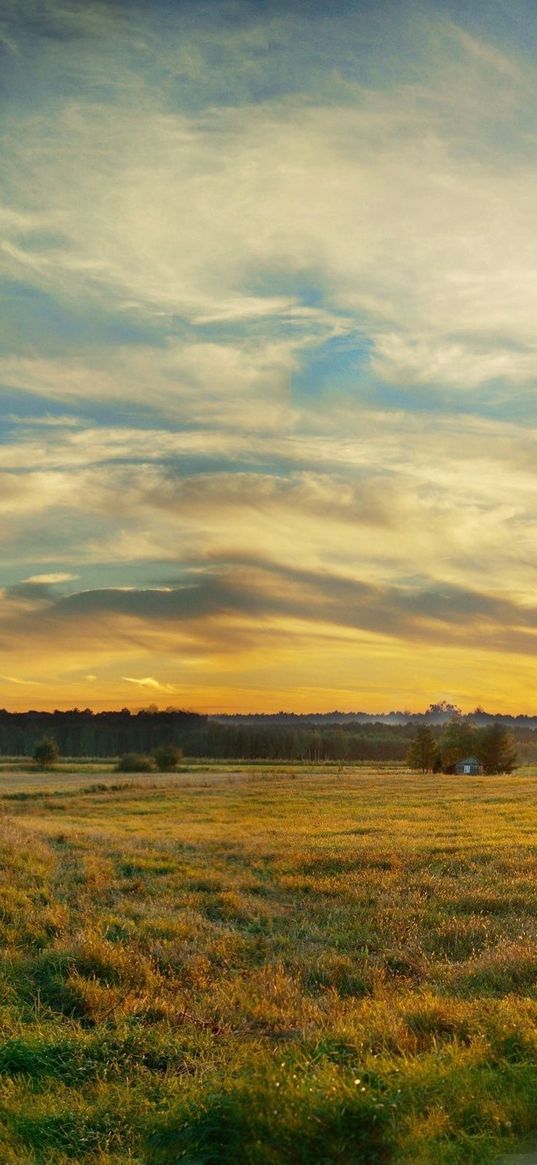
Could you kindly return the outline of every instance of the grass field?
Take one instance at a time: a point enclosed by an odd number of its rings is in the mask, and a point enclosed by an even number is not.
[[[113,775],[1,773],[0,923],[3,952],[0,968],[0,1160],[3,1165],[125,1165],[284,1165],[404,1165],[485,1165],[537,1128],[537,778],[530,769],[513,776],[486,778],[422,777],[393,769],[248,768],[129,780]]]

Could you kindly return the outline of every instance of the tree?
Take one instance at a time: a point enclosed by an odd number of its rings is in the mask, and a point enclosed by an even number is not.
[[[476,752],[482,764],[485,774],[509,773],[516,767],[517,759],[517,752],[514,738],[507,728],[500,723],[497,722],[480,730],[477,737],[476,746]]]
[[[437,721],[444,721],[448,718],[453,719],[462,716],[461,710],[458,706],[443,700],[439,702],[430,704],[425,713],[426,718],[431,718]]]
[[[152,756],[159,771],[166,772],[174,770],[183,757],[183,753],[181,749],[173,744],[163,744],[153,749]]]
[[[60,752],[57,742],[51,736],[45,736],[36,746],[34,750],[33,757],[34,761],[41,766],[47,768],[52,768],[59,758]]]
[[[477,733],[475,727],[466,719],[458,717],[453,719],[446,725],[438,743],[438,767],[444,772],[453,772],[457,762],[466,756],[475,754],[477,750]]]
[[[418,727],[416,734],[409,747],[407,754],[407,763],[410,768],[419,770],[424,772],[433,770],[436,754],[436,744],[430,728],[426,724]]]

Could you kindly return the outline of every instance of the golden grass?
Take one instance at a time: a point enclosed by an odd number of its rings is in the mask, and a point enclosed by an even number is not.
[[[14,775],[0,825],[0,931],[4,953],[0,970],[0,1158],[3,1162],[89,1165],[199,1163],[323,1162],[482,1165],[536,1124],[534,1101],[537,1085],[537,779],[533,770],[496,778],[421,777],[393,768],[249,768],[120,781],[104,774],[89,792],[85,775],[48,774],[45,790]]]

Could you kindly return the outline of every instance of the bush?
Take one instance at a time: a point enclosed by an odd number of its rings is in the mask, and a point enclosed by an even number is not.
[[[36,746],[33,755],[34,761],[41,766],[47,768],[52,768],[59,758],[60,752],[59,748],[55,740],[49,736],[45,736]]]
[[[171,771],[177,767],[178,763],[182,760],[183,756],[182,750],[173,744],[164,744],[153,749],[152,756],[158,770],[162,772],[166,772]]]
[[[131,773],[145,773],[153,771],[154,767],[152,759],[149,755],[140,753],[127,753],[120,757],[116,765],[116,771]]]

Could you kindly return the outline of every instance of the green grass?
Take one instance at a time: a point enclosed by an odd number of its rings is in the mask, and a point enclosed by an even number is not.
[[[485,1165],[535,1130],[537,1077],[537,780],[533,770],[502,778],[419,777],[393,768],[248,767],[125,780],[112,773],[47,773],[46,786],[25,774],[3,774],[0,827],[0,1157],[3,1165],[210,1165],[216,1161],[236,1165]]]

